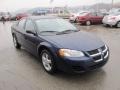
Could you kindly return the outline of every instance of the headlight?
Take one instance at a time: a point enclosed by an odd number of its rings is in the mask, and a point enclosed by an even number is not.
[[[84,56],[84,53],[80,51],[73,50],[67,49],[60,49],[59,51],[59,55],[62,57],[80,57]]]

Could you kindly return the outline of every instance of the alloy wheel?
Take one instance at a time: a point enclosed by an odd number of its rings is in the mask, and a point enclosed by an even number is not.
[[[92,24],[91,23],[90,21],[86,21],[86,25],[88,26]]]
[[[42,55],[42,62],[44,67],[46,71],[51,71],[52,67],[52,62],[51,57],[47,54],[49,53],[44,52]]]

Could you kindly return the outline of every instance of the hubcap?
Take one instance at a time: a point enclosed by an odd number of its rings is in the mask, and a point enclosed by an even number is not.
[[[89,25],[91,24],[90,21],[87,21],[86,24]]]
[[[50,64],[52,64],[50,56],[46,53],[43,53],[42,56],[42,61],[44,68],[48,71],[50,71],[52,69],[52,65]]]
[[[16,47],[17,46],[17,42],[15,37],[13,38],[14,46]]]
[[[118,22],[117,27],[120,28],[120,22]]]

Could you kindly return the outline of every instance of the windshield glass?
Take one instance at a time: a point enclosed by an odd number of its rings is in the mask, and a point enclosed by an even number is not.
[[[68,30],[72,30],[75,31],[78,29],[76,27],[67,21],[62,19],[40,19],[35,21],[37,25],[38,29],[38,32],[41,33],[53,33],[58,32],[56,33],[61,32]]]

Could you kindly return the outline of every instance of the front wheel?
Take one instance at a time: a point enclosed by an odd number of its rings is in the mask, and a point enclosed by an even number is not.
[[[44,49],[45,50],[42,50],[40,57],[41,57],[43,68],[44,66],[45,71],[51,74],[54,74],[56,70],[55,62],[53,56],[49,51]]]
[[[15,35],[13,35],[13,42],[16,49],[20,49],[21,47],[21,45],[19,44]]]

